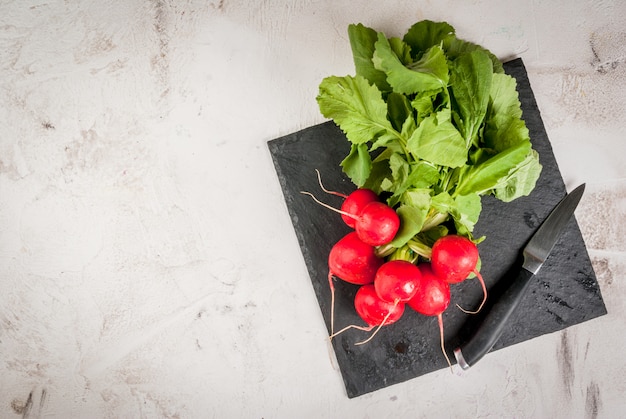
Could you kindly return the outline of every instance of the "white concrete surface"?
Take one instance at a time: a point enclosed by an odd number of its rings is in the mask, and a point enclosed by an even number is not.
[[[626,367],[621,351],[626,345],[623,327],[626,316],[626,226],[626,138],[626,3],[620,0],[501,1],[195,0],[0,0],[0,418],[399,418],[412,417],[611,418],[625,415]],[[266,141],[323,121],[315,101],[318,83],[327,75],[353,73],[346,25],[359,22],[399,36],[414,22],[424,18],[449,21],[461,37],[481,43],[503,58],[523,57],[567,187],[587,181],[588,191],[577,214],[609,312],[607,316],[491,354],[479,368],[454,374],[442,370],[350,401],[327,348],[325,330],[266,145]]]

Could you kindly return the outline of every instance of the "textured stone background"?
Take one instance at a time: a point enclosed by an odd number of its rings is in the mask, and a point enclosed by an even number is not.
[[[624,347],[626,247],[626,180],[624,128],[626,121],[626,3],[619,1],[394,1],[234,0],[188,1],[0,0],[0,417],[159,417],[184,418],[207,417],[283,418],[300,417],[616,417],[623,415],[626,367],[619,351]],[[357,21],[396,36],[423,18],[449,21],[463,38],[485,45],[503,59],[522,56],[567,187],[587,182],[587,192],[576,214],[599,280],[609,315],[492,354],[469,372],[440,371],[348,401],[326,340],[325,330],[265,142],[323,121],[315,101],[318,83],[327,75],[354,72],[345,27]]]

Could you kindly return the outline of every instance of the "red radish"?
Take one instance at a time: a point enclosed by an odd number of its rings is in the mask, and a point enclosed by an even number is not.
[[[405,304],[401,303],[397,304],[383,300],[377,295],[375,288],[371,283],[360,287],[355,297],[355,308],[360,317],[370,326],[390,325],[400,319],[404,311]]]
[[[452,367],[448,356],[445,349],[444,339],[443,320],[442,315],[449,305],[451,297],[449,284],[435,274],[432,269],[430,263],[420,263],[419,267],[422,277],[420,287],[420,291],[410,300],[407,303],[410,307],[419,313],[428,316],[437,316],[440,332],[440,342],[442,351],[451,369]]]
[[[479,255],[476,245],[468,238],[456,235],[447,235],[438,239],[434,244],[432,248],[432,268],[438,275],[449,283],[455,283],[462,282],[476,267]]]
[[[364,188],[360,188],[347,195],[339,192],[327,190],[324,186],[321,180],[321,176],[319,170],[316,170],[320,187],[324,192],[345,198],[340,211],[358,216],[365,205],[369,204],[371,202],[378,201],[379,199],[378,195],[372,190]],[[356,220],[351,216],[344,214],[340,214],[343,220],[350,228],[355,228]]]
[[[357,232],[350,232],[336,243],[332,248],[329,254],[328,260],[329,272],[328,277],[331,293],[331,336],[334,332],[334,290],[333,275],[347,282],[359,285],[368,284],[373,282],[378,268],[383,264],[384,260],[376,255],[374,247],[364,243],[358,237]]]
[[[379,197],[376,193],[369,189],[360,188],[349,194],[345,199],[341,207],[341,211],[350,214],[360,215],[364,207],[369,203],[378,201]],[[355,228],[356,223],[356,219],[341,213],[343,221],[351,228]]]
[[[434,273],[430,263],[425,262],[418,265],[421,275],[420,292],[416,294],[413,298],[408,301],[409,306],[421,314],[428,316],[435,316],[444,312],[447,308],[450,302],[451,297],[449,284]]]
[[[395,303],[408,301],[415,296],[419,289],[421,278],[421,273],[418,267],[412,263],[404,260],[392,260],[383,264],[378,270],[375,277],[374,284],[377,294],[380,298],[386,301]]]
[[[311,192],[301,191],[301,193],[311,196],[317,203],[325,207],[355,220],[355,229],[360,239],[369,245],[376,246],[387,244],[392,241],[400,227],[400,220],[398,215],[393,208],[381,202],[377,201],[368,203],[361,211],[359,215],[352,214],[335,208],[318,200]]]
[[[468,238],[456,235],[448,235],[440,238],[435,242],[432,248],[432,257],[431,262],[433,271],[440,277],[450,284],[458,283],[463,281],[473,272],[480,282],[483,290],[483,299],[479,307],[476,311],[470,312],[459,307],[462,311],[472,314],[476,314],[481,310],[487,299],[487,292],[485,283],[479,271],[476,269],[479,257],[479,253],[476,245]]]
[[[368,284],[373,282],[378,268],[383,264],[384,260],[376,255],[375,248],[367,244],[360,240],[356,232],[350,232],[337,242],[330,251],[328,261],[329,267],[331,274],[336,276],[349,283],[360,285]]]
[[[370,295],[371,291],[369,286],[364,290],[358,290],[362,293],[361,300],[355,298],[355,307],[360,317],[371,326],[378,325],[376,331],[366,340],[357,344],[364,344],[373,338],[383,325],[391,324],[399,319],[404,311],[405,302],[409,300],[418,292],[421,275],[419,268],[410,262],[403,260],[392,260],[383,264],[376,273],[373,287],[375,295]]]
[[[382,326],[389,325],[400,319],[405,309],[405,303],[392,303],[382,300],[377,294],[373,284],[367,284],[360,287],[355,296],[354,304],[358,315],[366,322],[368,326],[349,325],[340,331],[332,335],[331,338],[351,328],[354,328],[365,331],[370,331],[375,327],[377,327],[376,331],[366,340],[361,342],[356,343],[356,345],[361,345],[371,340]]]
[[[392,241],[400,227],[400,218],[393,208],[381,202],[369,202],[361,211],[359,216],[356,220],[355,229],[361,239],[365,242],[374,246],[384,245]]]

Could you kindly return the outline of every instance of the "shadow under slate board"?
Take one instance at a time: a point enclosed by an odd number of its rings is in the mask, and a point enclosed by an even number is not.
[[[323,317],[330,331],[330,296],[327,258],[332,245],[350,231],[337,214],[317,204],[300,191],[309,191],[338,209],[342,198],[321,192],[315,169],[320,171],[326,189],[349,193],[356,188],[342,172],[339,164],[349,151],[349,143],[334,122],[330,121],[267,142],[288,209]],[[517,80],[522,109],[534,148],[538,151],[543,171],[532,194],[509,203],[503,203],[490,196],[482,197],[483,209],[475,230],[476,238],[484,235],[488,238],[479,245],[482,263],[481,271],[489,290],[490,301],[494,300],[508,279],[500,277],[515,263],[522,248],[551,210],[567,192],[545,130],[522,60],[518,58],[504,64],[505,71]],[[521,302],[515,317],[507,325],[505,331],[492,351],[523,342],[606,314],[606,309],[577,221],[573,218]],[[398,322],[381,329],[374,339],[363,345],[354,344],[370,336],[367,332],[351,329],[333,339],[333,345],[348,397],[352,398],[444,368],[448,367],[440,348],[437,318],[422,316],[407,307],[403,316]],[[454,303],[469,309],[477,307],[482,298],[482,290],[477,280],[470,279],[451,287],[452,302],[443,316],[446,347],[450,359],[454,360],[452,350],[466,339],[481,315],[467,315],[457,308]],[[353,301],[357,286],[336,279],[335,330],[350,324],[365,325],[354,310]],[[488,364],[488,354],[474,369]]]

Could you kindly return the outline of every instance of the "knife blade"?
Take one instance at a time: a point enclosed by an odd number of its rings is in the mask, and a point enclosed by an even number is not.
[[[509,272],[514,276],[509,287],[493,304],[469,340],[455,349],[454,354],[459,365],[464,369],[468,369],[477,362],[487,353],[491,350],[502,334],[508,319],[512,316],[523,297],[532,279],[538,272],[552,250],[572,216],[584,192],[585,184],[582,184],[564,197],[556,206],[527,243],[522,252],[522,265]]]

